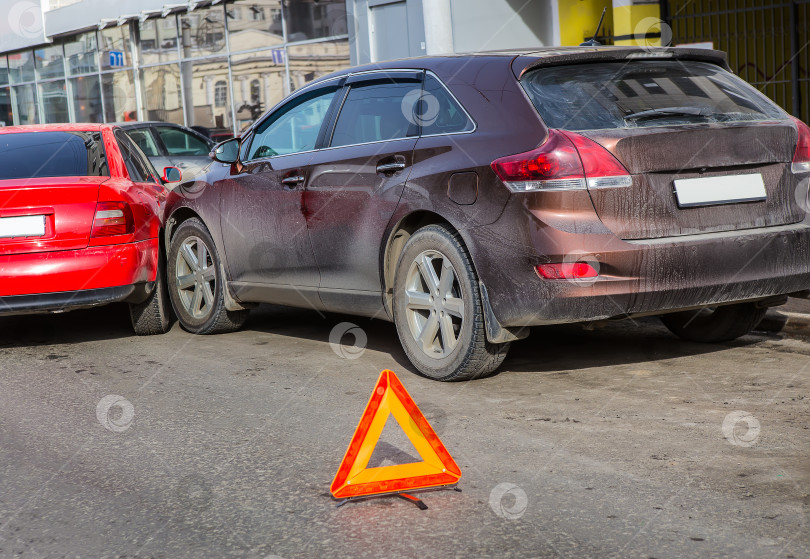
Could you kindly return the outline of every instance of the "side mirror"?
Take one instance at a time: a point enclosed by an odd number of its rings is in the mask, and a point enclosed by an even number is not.
[[[165,183],[174,183],[182,181],[182,174],[180,169],[176,167],[165,167],[163,171],[162,181]]]
[[[222,163],[229,164],[237,162],[239,154],[239,138],[233,138],[215,145],[209,154],[209,157],[215,161]]]

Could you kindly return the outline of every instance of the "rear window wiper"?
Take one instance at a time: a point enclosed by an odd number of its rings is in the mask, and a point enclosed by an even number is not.
[[[625,121],[628,121],[665,116],[710,116],[714,114],[711,110],[705,108],[691,107],[669,107],[665,108],[652,109],[629,114],[622,117]]]

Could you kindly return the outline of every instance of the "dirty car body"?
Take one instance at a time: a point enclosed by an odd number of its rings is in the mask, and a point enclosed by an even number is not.
[[[296,92],[242,134],[238,155],[231,165],[211,168],[204,191],[186,197],[180,188],[170,198],[170,230],[189,218],[199,219],[209,231],[222,266],[225,302],[234,312],[250,303],[270,302],[395,320],[408,355],[421,373],[444,381],[478,377],[494,370],[497,351],[535,325],[589,321],[730,306],[742,312],[720,322],[756,321],[758,311],[810,286],[810,223],[806,214],[810,155],[810,130],[729,71],[723,52],[683,48],[572,47],[526,52],[502,52],[399,60],[351,69],[321,79]],[[257,149],[275,122],[321,100],[323,107],[305,149]],[[435,303],[424,266],[408,267],[409,244],[436,229],[450,241],[422,241],[424,262],[436,262],[436,281],[448,265],[453,307]],[[369,107],[398,93],[414,89],[418,116],[384,138],[385,116],[368,119]],[[481,323],[490,365],[450,359],[478,334],[465,334],[470,317]],[[693,334],[704,341],[728,340],[751,330],[725,326],[720,335]],[[362,142],[366,120],[383,139]],[[446,311],[456,317],[436,326],[431,317]],[[436,327],[436,341],[426,342],[424,331]],[[425,355],[409,346],[408,328]],[[431,302],[417,300],[424,289]],[[671,330],[688,338],[673,322]],[[430,114],[434,100],[439,117]]]

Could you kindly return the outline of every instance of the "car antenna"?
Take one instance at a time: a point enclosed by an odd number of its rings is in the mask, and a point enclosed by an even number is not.
[[[604,18],[607,9],[605,6],[602,13],[598,24],[595,32],[592,38],[580,44],[580,46],[603,46],[600,42],[596,40]]]

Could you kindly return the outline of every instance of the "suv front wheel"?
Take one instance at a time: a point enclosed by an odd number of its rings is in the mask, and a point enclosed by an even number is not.
[[[397,264],[394,281],[394,320],[401,343],[410,361],[424,376],[441,381],[462,381],[487,376],[495,371],[505,358],[510,344],[492,344],[487,341],[477,276],[459,235],[440,225],[430,225],[415,232],[404,247]]]

